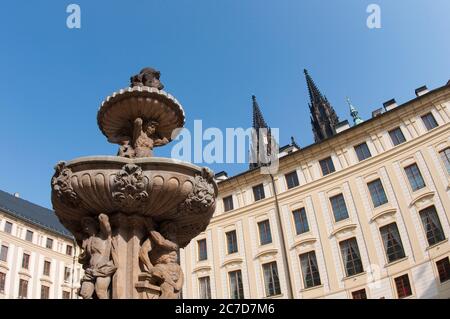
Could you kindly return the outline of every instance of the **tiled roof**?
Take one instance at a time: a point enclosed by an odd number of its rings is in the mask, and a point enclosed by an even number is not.
[[[67,238],[73,239],[72,234],[62,225],[53,211],[20,198],[0,190],[0,210],[15,217],[54,233],[58,234]]]

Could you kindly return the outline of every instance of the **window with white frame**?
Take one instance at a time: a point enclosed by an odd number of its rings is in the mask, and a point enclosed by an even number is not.
[[[262,265],[264,278],[266,296],[268,297],[277,295],[281,294],[281,291],[279,279],[277,265],[276,261],[268,263]]]
[[[199,299],[211,299],[211,295],[210,278],[209,276],[206,276],[198,278],[199,286]]]
[[[390,131],[389,132],[390,137],[392,142],[394,146],[396,146],[405,142],[406,140],[400,127],[398,127]]]
[[[335,167],[333,161],[331,157],[327,157],[327,158],[320,160],[319,163],[322,171],[322,175],[325,176],[331,173],[335,172]]]
[[[389,224],[380,228],[380,232],[388,262],[390,263],[405,257],[405,253],[396,222]]]
[[[377,180],[372,181],[367,184],[371,197],[373,204],[375,208],[384,204],[388,202],[388,200],[384,190],[384,188],[380,179],[375,179]]]
[[[350,239],[342,241],[339,244],[345,271],[347,277],[355,275],[363,272],[363,267],[359,250],[356,238],[350,238]]]
[[[371,157],[372,156],[366,142],[364,142],[360,144],[355,146],[354,147],[357,157],[359,161],[362,161]]]
[[[294,218],[296,233],[298,235],[305,233],[309,231],[309,226],[308,222],[305,208],[302,207],[302,208],[294,210],[292,213]]]
[[[244,292],[242,278],[242,274],[241,270],[235,270],[237,271],[232,271],[228,273],[230,288],[230,298],[233,299],[244,299]]]
[[[436,210],[435,206],[431,206],[424,209],[419,212],[426,235],[428,243],[430,246],[443,241],[445,238],[441,223]]]
[[[406,174],[412,190],[416,191],[426,186],[421,173],[417,165],[418,164],[413,164],[404,168]]]
[[[260,244],[263,245],[269,244],[272,243],[272,238],[271,234],[270,223],[268,219],[257,223],[259,224],[258,225],[260,240]]]
[[[231,230],[233,231],[226,232],[227,246],[227,252],[228,254],[232,254],[238,252],[238,246],[237,239],[237,235],[235,230]]]
[[[286,182],[287,186],[288,189],[295,188],[293,187],[299,186],[299,182],[297,172],[295,171],[293,171],[285,175]]]
[[[441,159],[443,162],[448,174],[450,174],[450,147],[447,147],[447,148],[439,152]]]
[[[427,130],[429,131],[434,128],[438,126],[438,124],[435,119],[432,113],[431,112],[426,114],[421,117],[424,124]]]
[[[339,194],[330,198],[330,202],[332,207],[332,209],[336,223],[349,217],[345,201],[343,195],[344,194]]]
[[[5,232],[9,234],[13,233],[12,232],[12,223],[8,221],[5,221],[4,228],[4,232]]]
[[[310,251],[299,256],[300,260],[303,279],[303,281],[305,288],[309,288],[321,285],[321,281],[315,251]]]

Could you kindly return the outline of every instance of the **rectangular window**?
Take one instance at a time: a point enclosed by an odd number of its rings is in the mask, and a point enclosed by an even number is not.
[[[23,253],[22,266],[22,268],[27,269],[29,269],[29,265],[30,255],[26,253]]]
[[[48,286],[42,285],[41,286],[41,299],[49,299],[49,290],[50,290]]]
[[[450,174],[450,148],[447,148],[439,152],[442,160],[444,164],[448,174]]]
[[[263,245],[272,243],[272,239],[271,235],[270,224],[269,220],[264,220],[266,221],[259,222],[258,225],[259,232],[260,238],[260,244]]]
[[[226,233],[227,242],[228,254],[230,254],[238,252],[238,246],[237,239],[237,235],[235,230],[234,230]]]
[[[429,131],[434,128],[438,126],[438,124],[435,119],[432,113],[427,113],[421,117],[424,124],[427,130]]]
[[[309,231],[309,227],[305,208],[301,208],[292,212],[293,214],[295,225],[297,235],[304,233]]]
[[[293,171],[293,172],[286,174],[285,177],[287,185],[287,188],[290,189],[295,187],[299,185],[299,183],[298,176],[296,171]]]
[[[259,184],[259,185],[253,187],[253,192],[255,201],[258,201],[265,198],[265,196],[263,184]]]
[[[392,223],[387,225],[380,228],[380,232],[383,242],[384,247],[388,262],[390,263],[405,257],[405,255],[402,243],[398,229],[396,223]]]
[[[26,233],[26,237],[25,239],[30,242],[32,242],[33,238],[33,232],[29,230],[27,230]]]
[[[367,299],[366,290],[364,289],[360,289],[362,290],[353,291],[352,294],[352,298],[355,299]]]
[[[359,161],[362,161],[366,159],[371,157],[371,154],[366,142],[364,142],[354,147],[356,153]]]
[[[327,175],[335,171],[335,168],[331,157],[328,157],[319,161],[321,167],[322,173],[323,176]]]
[[[198,279],[199,281],[199,298],[202,299],[211,299],[211,298],[210,277],[208,276],[204,277],[202,277]]]
[[[344,194],[338,194],[338,195],[331,197],[330,200],[335,220],[337,222],[349,218],[348,213],[343,195]]]
[[[23,279],[20,279],[19,284],[19,288],[18,297],[19,299],[23,299],[27,298],[28,288],[28,281]]]
[[[207,244],[206,239],[201,239],[203,240],[198,240],[198,260],[200,261],[207,260]]]
[[[64,270],[64,281],[66,282],[70,282],[71,274],[71,269],[69,267],[65,267]]]
[[[445,238],[441,223],[437,214],[436,210],[434,206],[431,206],[425,209],[424,209],[419,212],[423,225],[426,235],[428,243],[430,246],[445,240]]]
[[[62,294],[62,299],[70,299],[70,292],[68,291],[63,291]]]
[[[347,277],[363,272],[363,268],[360,255],[359,249],[357,243],[356,238],[352,238],[347,240],[342,241],[339,243],[343,261]]]
[[[0,272],[0,293],[3,294],[4,294],[6,278],[6,274],[2,272]]]
[[[445,258],[440,260],[436,262],[436,264],[439,275],[440,282],[443,283],[449,280],[450,278],[450,266],[449,257],[447,257]]]
[[[389,132],[390,137],[392,142],[394,146],[396,146],[405,142],[406,140],[399,126],[396,128],[390,131]]]
[[[72,251],[73,247],[71,245],[67,245],[66,248],[66,255],[70,255],[70,256],[72,255]]]
[[[241,269],[236,271],[233,271],[229,272],[230,293],[230,298],[233,299],[244,299],[244,294]]]
[[[408,274],[406,274],[401,276],[394,279],[396,287],[398,298],[404,298],[409,296],[413,294],[411,288]]]
[[[46,243],[46,248],[51,249],[53,248],[53,239],[49,238],[47,238]]]
[[[230,211],[234,209],[233,200],[233,198],[231,194],[230,196],[223,198],[224,210],[225,212]]]
[[[307,253],[302,254],[299,256],[301,265],[303,280],[305,288],[309,288],[321,285],[321,281],[317,263],[315,252],[312,251]]]
[[[44,261],[43,271],[43,275],[46,276],[50,276],[50,274],[51,262],[49,261]]]
[[[265,288],[266,295],[267,297],[281,294],[280,282],[279,281],[277,266],[276,262],[273,262],[265,264],[262,265],[263,269]]]
[[[413,164],[404,168],[405,171],[409,181],[411,187],[413,191],[416,191],[426,186],[422,176],[417,164]]]
[[[11,234],[12,230],[12,223],[7,221],[6,220],[4,227],[4,232]]]
[[[2,245],[0,251],[0,261],[7,262],[8,252],[8,246]]]
[[[371,197],[374,207],[377,207],[382,205],[388,202],[387,197],[385,193],[384,188],[380,179],[377,179],[367,184]]]

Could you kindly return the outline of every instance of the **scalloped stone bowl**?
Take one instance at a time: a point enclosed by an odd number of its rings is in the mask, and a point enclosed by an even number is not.
[[[96,216],[101,213],[112,216],[118,213],[129,216],[150,217],[156,222],[169,221],[175,221],[178,230],[177,235],[179,247],[185,247],[190,241],[207,227],[215,208],[215,199],[218,193],[217,184],[211,179],[204,179],[202,175],[205,169],[192,164],[172,159],[151,157],[130,159],[116,156],[93,156],[79,158],[58,165],[52,181],[52,203],[57,215],[63,224],[76,235],[82,232],[80,222],[84,216]],[[207,190],[197,189],[200,183]]]

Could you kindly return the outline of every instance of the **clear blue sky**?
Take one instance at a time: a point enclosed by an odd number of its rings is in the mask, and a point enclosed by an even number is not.
[[[370,117],[371,111],[381,106],[384,101],[395,97],[400,104],[414,97],[414,89],[424,84],[432,88],[440,86],[450,79],[450,0],[365,1],[361,0],[321,1],[279,0],[275,1],[249,0],[218,1],[204,0],[94,1],[42,1],[29,2],[3,1],[0,6],[0,134],[3,138],[0,154],[0,189],[9,192],[19,192],[23,198],[50,208],[50,180],[55,162],[90,155],[114,155],[117,147],[108,143],[96,126],[96,113],[103,98],[128,84],[129,77],[144,66],[153,66],[161,70],[166,90],[176,96],[187,112],[187,127],[191,129],[194,119],[202,119],[204,127],[248,127],[251,123],[251,93],[256,95],[269,126],[280,128],[281,144],[287,144],[292,134],[301,146],[310,144],[312,139],[307,106],[308,98],[302,69],[306,68],[334,106],[341,119],[349,118],[345,97],[349,95],[364,119]],[[81,30],[71,30],[66,27],[66,6],[74,2],[81,6]],[[381,6],[382,29],[368,29],[366,8],[372,2]],[[226,170],[232,175],[246,169],[247,165],[216,164],[211,166],[215,171]],[[170,147],[156,151],[157,155],[168,156]]]

